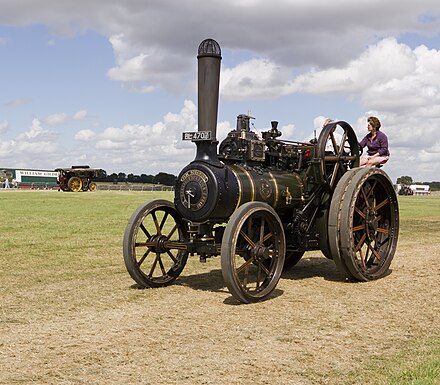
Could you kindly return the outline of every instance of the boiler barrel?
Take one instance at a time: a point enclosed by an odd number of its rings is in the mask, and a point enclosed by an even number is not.
[[[247,202],[254,201],[265,202],[275,209],[281,218],[290,217],[294,207],[299,207],[302,203],[304,191],[304,185],[298,174],[290,172],[270,171],[263,171],[247,168],[241,165],[231,165],[219,167],[214,167],[203,162],[195,161],[183,169],[178,178],[175,195],[175,204],[182,217],[193,222],[204,222],[208,220],[220,221],[227,220],[238,207]]]
[[[251,201],[260,201],[268,204],[273,207],[280,217],[291,215],[293,207],[299,207],[303,199],[304,189],[303,183],[298,174],[290,172],[269,171],[259,172],[254,169],[248,169],[240,165],[231,165],[230,168],[237,180],[239,185],[239,194],[235,208],[237,208],[242,204]]]

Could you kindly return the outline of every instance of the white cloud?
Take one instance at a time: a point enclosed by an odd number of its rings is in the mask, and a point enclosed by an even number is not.
[[[113,68],[108,71],[108,76],[114,80],[129,81],[135,81],[146,80],[147,76],[146,71],[146,60],[149,56],[144,54],[140,54],[123,62],[122,62],[120,66]]]
[[[221,121],[223,122],[219,122],[217,126],[217,139],[220,141],[224,139],[230,131],[235,129],[235,123],[234,126],[231,126],[231,123],[228,121]],[[193,130],[188,130],[191,131],[195,131]]]
[[[416,68],[416,58],[414,53],[407,45],[397,43],[396,38],[386,38],[374,45],[372,45],[357,59],[348,62],[347,66],[339,68],[332,68],[320,71],[314,70],[296,77],[291,85],[291,92],[306,92],[314,94],[336,94],[343,93],[344,95],[359,94],[377,84],[382,84],[390,79],[400,80],[409,74],[414,72]]]
[[[87,116],[88,113],[87,110],[80,110],[73,115],[73,119],[76,120],[84,120]]]
[[[25,141],[16,141],[15,144],[14,151],[24,154],[28,159],[30,155],[40,155],[42,158],[57,150],[56,144],[50,141],[27,142]],[[28,164],[34,164],[32,161]]]
[[[3,133],[7,132],[8,128],[9,128],[9,124],[7,120],[2,121],[4,122],[0,122],[0,134]]]
[[[186,81],[182,81],[190,67],[189,56],[183,54],[179,51],[176,52],[170,51],[168,45],[162,48],[154,43],[146,45],[141,44],[138,46],[131,41],[123,33],[110,36],[109,40],[112,45],[115,55],[116,65],[108,70],[107,75],[111,79],[128,83],[131,89],[145,93],[153,92],[159,86],[172,90],[176,90],[180,87],[181,88]]]
[[[54,114],[47,116],[47,118],[45,120],[46,123],[50,125],[59,125],[65,123],[67,118],[67,114],[65,113],[56,113],[58,114]]]
[[[27,98],[18,98],[7,102],[6,105],[6,106],[11,107],[18,107],[27,104],[31,102],[31,100]]]
[[[224,68],[221,79],[224,98],[243,100],[263,98],[268,99],[280,96],[299,92],[320,95],[328,94],[332,95],[341,94],[347,96],[362,96],[365,103],[369,105],[377,100],[377,94],[386,91],[390,92],[395,90],[398,83],[402,89],[404,84],[414,84],[413,77],[427,80],[431,82],[439,81],[440,75],[433,70],[438,63],[432,65],[432,61],[437,62],[440,56],[438,51],[432,50],[428,58],[424,61],[426,47],[418,47],[414,50],[404,44],[398,43],[395,38],[386,38],[373,45],[369,46],[358,58],[351,61],[344,67],[321,70],[314,69],[294,77],[288,68],[280,66],[266,59],[254,59],[241,63],[233,68]],[[437,93],[436,89],[438,85],[434,84],[422,91],[431,96]],[[406,93],[415,96],[415,89],[409,89]],[[386,98],[388,102],[395,98]],[[400,89],[395,93],[400,94]]]
[[[57,142],[58,136],[57,134],[42,127],[39,119],[34,118],[28,131],[20,133],[13,139],[0,142],[0,163],[18,167],[53,167],[61,157],[60,151],[62,151]]]
[[[58,136],[53,132],[43,128],[39,119],[37,118],[33,118],[31,126],[29,131],[23,133],[17,136],[17,140],[23,142],[23,143],[32,142],[36,143],[49,141],[53,141]]]
[[[288,69],[266,59],[252,59],[242,63],[233,68],[223,68],[221,75],[221,88],[222,96],[229,100],[265,99],[269,99],[290,93],[292,92],[290,84]]]
[[[74,138],[75,138],[75,140],[86,142],[93,140],[95,138],[96,134],[95,132],[89,129],[85,129],[77,132]]]
[[[112,167],[127,168],[121,171],[140,173],[149,173],[153,174],[162,171],[174,173],[191,160],[195,152],[195,145],[181,142],[182,131],[196,131],[196,107],[192,101],[186,100],[183,107],[179,113],[167,113],[162,120],[153,124],[127,124],[121,127],[108,127],[99,133],[88,130],[78,132],[76,139],[81,140],[94,140],[94,158],[98,163],[104,162]]]

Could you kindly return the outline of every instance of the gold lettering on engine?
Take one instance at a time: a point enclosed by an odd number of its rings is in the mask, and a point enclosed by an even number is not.
[[[207,183],[209,179],[207,175],[201,171],[200,170],[192,169],[193,170],[189,170],[184,174],[183,174],[180,180],[182,182],[184,182],[188,180],[188,179],[193,180],[199,178],[203,180],[203,182]]]

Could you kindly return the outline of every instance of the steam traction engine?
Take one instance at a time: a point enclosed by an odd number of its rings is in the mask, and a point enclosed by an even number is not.
[[[283,141],[275,121],[271,123],[272,127],[260,137],[250,129],[250,116],[242,115],[237,116],[237,125],[220,144],[217,152],[216,126],[217,120],[221,53],[219,44],[210,38],[200,44],[198,51],[198,132],[184,133],[183,139],[194,141],[197,147],[195,159],[180,172],[176,185],[174,203],[163,200],[153,200],[141,205],[133,214],[127,225],[124,237],[123,251],[126,267],[132,278],[142,287],[159,287],[172,283],[183,270],[189,255],[198,254],[201,261],[220,254],[222,273],[226,284],[232,295],[240,301],[246,303],[263,300],[275,289],[283,269],[295,265],[307,250],[321,250],[325,257],[333,259],[343,277],[353,281],[367,281],[381,278],[387,273],[397,245],[399,222],[398,201],[392,184],[385,172],[378,168],[359,168],[360,147],[352,127],[343,121],[329,123],[323,128],[318,138],[306,143]]]
[[[72,168],[58,168],[54,170],[58,173],[58,181],[60,188],[60,190],[65,191],[79,192],[82,191],[91,191],[93,192],[97,190],[97,184],[91,180],[94,178],[99,177],[105,175],[105,171],[101,169],[94,169],[87,166],[72,166]]]

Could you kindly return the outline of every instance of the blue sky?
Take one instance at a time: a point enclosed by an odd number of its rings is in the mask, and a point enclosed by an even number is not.
[[[393,180],[402,175],[409,175],[418,181],[440,180],[440,7],[438,0],[403,1],[391,0],[354,2],[346,0],[330,2],[318,0],[234,0],[199,2],[194,0],[170,1],[73,1],[25,0],[21,2],[1,0],[0,12],[0,167],[52,168],[86,164],[115,172],[155,174],[162,171],[178,174],[181,168],[194,158],[194,145],[180,142],[181,132],[195,130],[197,122],[196,89],[196,56],[198,44],[207,36],[216,39],[222,47],[221,99],[219,109],[218,140],[235,126],[236,115],[251,112],[258,133],[268,128],[271,120],[278,120],[285,140],[306,140],[312,137],[314,129],[319,129],[325,117],[346,120],[354,127],[360,140],[366,132],[365,118],[370,115],[378,116],[390,141],[391,158],[385,168]]]

